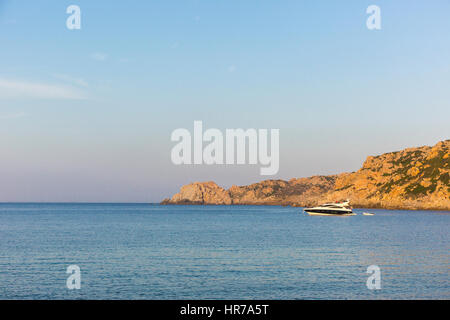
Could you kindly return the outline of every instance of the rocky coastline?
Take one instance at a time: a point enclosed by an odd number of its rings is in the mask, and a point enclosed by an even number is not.
[[[233,186],[228,189],[222,188],[214,182],[195,182],[181,187],[180,192],[162,201],[161,204],[174,205],[274,205],[305,207],[325,202],[339,201],[345,199],[350,199],[353,207],[416,210],[450,210],[450,140],[444,140],[431,147],[427,146],[407,149],[375,156],[369,156],[360,169],[356,172],[325,176],[316,176],[305,178],[295,178],[288,181],[282,180],[267,180],[245,186]]]

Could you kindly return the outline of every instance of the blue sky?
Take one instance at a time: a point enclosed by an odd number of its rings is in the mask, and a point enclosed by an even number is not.
[[[447,0],[426,1],[225,1],[221,0],[151,1],[0,1],[0,171],[0,201],[119,201],[156,202],[177,191],[180,186],[189,182],[215,180],[219,185],[245,184],[261,180],[258,166],[175,166],[170,162],[171,132],[180,127],[192,130],[193,120],[202,120],[205,128],[280,128],[280,172],[275,178],[282,179],[357,170],[367,156],[414,146],[429,145],[450,137],[450,36],[450,4]],[[366,28],[366,8],[373,3],[381,7],[382,30],[371,31]],[[68,30],[66,8],[72,4],[79,5],[82,12],[82,30]]]

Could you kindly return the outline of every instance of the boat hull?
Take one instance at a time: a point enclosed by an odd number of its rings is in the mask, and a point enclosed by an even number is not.
[[[313,212],[309,212],[305,211],[311,216],[352,216],[357,215],[354,213],[327,213]]]
[[[353,210],[340,209],[334,210],[327,208],[308,208],[303,210],[310,215],[319,216],[347,216],[356,215],[351,211]]]

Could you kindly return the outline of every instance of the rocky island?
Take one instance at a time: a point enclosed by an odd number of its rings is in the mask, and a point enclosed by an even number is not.
[[[212,182],[196,182],[182,187],[179,193],[175,194],[172,198],[163,200],[162,204],[236,205],[266,205],[309,206],[324,202],[350,199],[354,207],[395,209],[450,210],[450,140],[444,140],[431,147],[427,146],[407,149],[368,157],[361,168],[356,172],[325,176],[315,176],[307,178],[295,178],[288,181],[280,180],[268,180],[246,186],[233,186],[227,190]]]

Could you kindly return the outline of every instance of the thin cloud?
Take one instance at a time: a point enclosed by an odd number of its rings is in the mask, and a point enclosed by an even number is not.
[[[105,61],[107,58],[108,57],[107,54],[102,53],[98,52],[91,54],[91,58],[97,61]]]
[[[10,99],[23,98],[27,99],[31,98],[36,99],[68,99],[72,100],[77,99],[84,99],[86,98],[84,94],[75,88],[68,86],[57,85],[41,83],[29,82],[14,80],[0,78],[0,99]]]
[[[22,112],[17,112],[19,113],[2,114],[0,114],[0,120],[11,119],[15,119],[19,118],[28,117],[29,115],[28,113]]]
[[[80,78],[73,77],[65,74],[53,74],[53,78],[54,77],[57,79],[62,80],[69,83],[79,86],[86,87],[88,86],[88,84],[84,79]]]
[[[3,23],[5,25],[15,25],[17,22],[17,20],[13,19],[6,19],[8,20],[4,20]]]
[[[232,73],[236,71],[237,70],[236,66],[232,65],[231,64],[228,68],[228,72]]]

